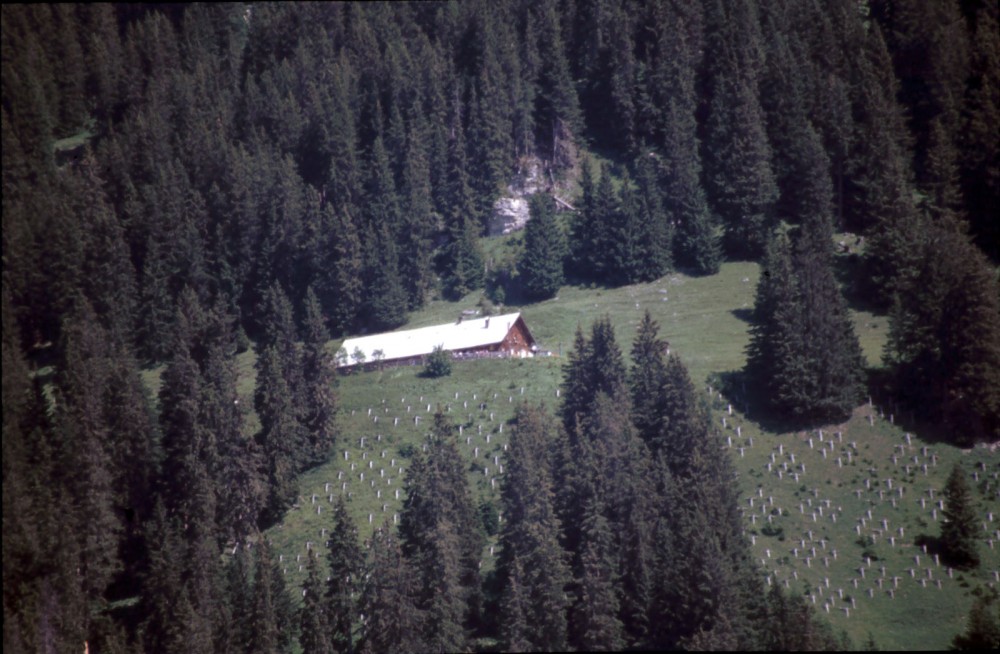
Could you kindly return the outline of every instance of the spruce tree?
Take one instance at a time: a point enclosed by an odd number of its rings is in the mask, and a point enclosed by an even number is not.
[[[715,274],[721,260],[721,240],[702,185],[702,159],[699,149],[696,114],[698,101],[695,85],[703,49],[702,11],[700,5],[684,6],[659,5],[651,9],[651,20],[656,26],[655,56],[651,65],[649,86],[652,100],[659,109],[653,120],[655,132],[662,135],[662,158],[664,207],[677,230],[674,244],[677,262],[700,274]]]
[[[358,613],[357,604],[362,585],[363,556],[358,541],[357,530],[348,512],[346,502],[341,495],[334,510],[334,525],[331,530],[328,550],[329,576],[326,595],[327,616],[326,621],[330,631],[330,646],[339,654],[346,654],[352,651],[354,631]]]
[[[540,66],[538,81],[538,93],[535,112],[539,136],[539,145],[550,154],[551,159],[558,168],[563,168],[572,163],[564,159],[567,136],[571,141],[582,133],[583,123],[577,94],[567,60],[561,22],[555,2],[548,0],[533,8],[532,14],[538,30],[537,43]]]
[[[399,531],[405,553],[420,581],[422,590],[417,597],[418,606],[423,614],[422,637],[429,646],[446,649],[464,649],[469,631],[479,618],[480,596],[479,562],[483,537],[470,493],[464,465],[457,449],[453,425],[440,412],[435,415],[432,431],[427,441],[426,457],[421,453],[411,462],[406,483],[407,497],[404,503]]]
[[[567,260],[568,271],[581,277],[588,277],[594,274],[592,267],[598,255],[602,222],[596,211],[596,189],[593,178],[592,167],[588,158],[581,161],[581,197],[578,210],[571,222],[568,247],[570,256]]]
[[[664,205],[657,167],[653,152],[639,154],[635,166],[638,191],[637,197],[639,229],[640,257],[638,280],[648,282],[659,278],[672,268],[673,254],[674,227],[669,221]]]
[[[406,295],[399,269],[399,253],[389,227],[385,225],[377,225],[374,230],[371,240],[367,241],[364,274],[367,281],[365,287],[365,299],[362,310],[362,314],[370,327],[375,330],[389,330],[404,324],[406,320]]]
[[[387,522],[375,531],[368,545],[368,562],[364,587],[360,600],[360,613],[367,617],[362,627],[358,651],[364,654],[373,654],[390,651],[404,653],[427,651],[421,635],[422,612],[415,602],[420,587],[416,575],[407,559],[403,555],[394,530]]]
[[[903,286],[890,316],[890,328],[883,358],[890,370],[894,391],[922,417],[950,426],[956,443],[966,444],[996,435],[1000,423],[995,378],[996,362],[1000,356],[1000,311],[996,304],[996,284],[982,254],[969,244],[967,238],[953,232],[931,228],[929,245],[922,251],[919,272]]]
[[[796,413],[819,420],[838,420],[846,418],[861,399],[864,388],[864,360],[846,303],[838,287],[832,268],[832,232],[829,215],[816,211],[806,217],[798,236],[795,264],[801,292],[801,327],[803,331],[804,358],[807,363],[809,376],[804,387],[790,388],[792,400],[789,406]]]
[[[401,271],[407,291],[410,309],[418,309],[428,299],[433,283],[432,238],[437,218],[434,213],[430,172],[429,149],[427,130],[423,123],[425,119],[422,114],[416,114],[418,105],[414,103],[414,115],[410,117],[410,127],[407,138],[407,144],[401,189],[401,203],[404,210],[403,249],[405,256],[400,260]]]
[[[953,431],[955,443],[964,445],[981,440],[988,441],[1000,435],[1000,298],[996,276],[981,254],[971,247],[966,247],[969,256],[961,260],[961,277],[944,298],[939,332],[941,359],[945,381],[946,394],[943,400],[943,418]]]
[[[995,597],[980,596],[974,602],[967,618],[966,629],[964,633],[956,635],[952,642],[952,649],[956,650],[977,651],[990,651],[1000,648],[1000,616],[993,611],[996,601]]]
[[[291,503],[295,493],[294,481],[298,457],[306,448],[307,436],[299,420],[293,397],[284,376],[284,368],[275,347],[267,347],[258,361],[258,372],[254,403],[261,425],[257,439],[264,457],[265,466],[264,475],[267,481],[265,505],[262,516],[265,521],[276,521]]]
[[[660,455],[672,474],[682,477],[690,474],[692,458],[708,427],[708,420],[698,401],[693,384],[686,368],[678,355],[674,352],[666,360],[663,385],[659,388],[661,412],[658,428],[649,444],[652,452]]]
[[[318,299],[309,286],[305,300],[304,347],[302,354],[303,398],[300,404],[301,415],[300,420],[309,437],[309,449],[307,461],[311,464],[321,463],[327,459],[332,451],[337,437],[336,417],[337,403],[335,388],[337,380],[332,356],[325,350],[329,338]]]
[[[502,495],[504,520],[500,537],[501,550],[497,566],[501,598],[501,639],[512,646],[521,642],[520,648],[544,651],[564,650],[567,645],[566,611],[568,606],[564,590],[570,579],[566,555],[559,542],[560,523],[554,512],[553,461],[549,448],[556,435],[556,426],[543,407],[523,405],[517,408],[515,429],[512,434]]]
[[[307,572],[307,578],[303,587],[304,593],[303,605],[300,611],[300,636],[299,641],[302,648],[303,654],[333,654],[334,650],[331,645],[328,625],[326,621],[326,610],[324,603],[323,583],[320,577],[317,558],[311,550],[308,555]]]
[[[773,206],[779,195],[771,162],[772,152],[767,136],[760,98],[759,81],[762,54],[760,28],[754,3],[742,0],[707,20],[708,49],[719,53],[711,68],[711,97],[706,125],[707,138],[702,145],[706,164],[705,179],[710,201],[723,224],[726,250],[736,256],[756,258],[763,253],[769,233],[774,223]]]
[[[979,565],[980,559],[976,544],[976,535],[978,531],[978,524],[973,496],[963,469],[960,464],[956,464],[951,471],[944,490],[945,506],[943,512],[940,540],[944,554],[956,567],[967,568],[974,568]]]
[[[336,334],[343,334],[352,330],[359,318],[363,301],[363,249],[356,225],[344,209],[336,210],[331,208],[325,210],[332,225],[331,230],[333,241],[331,248],[334,255],[332,279],[322,287],[323,305],[329,308],[331,330]]]
[[[553,297],[564,283],[563,268],[563,260],[566,255],[565,239],[554,215],[552,198],[544,194],[534,194],[530,202],[530,219],[524,231],[524,252],[518,266],[523,290],[526,297],[533,300],[541,300]]]
[[[607,231],[609,249],[607,253],[608,276],[606,280],[617,284],[630,284],[642,280],[645,248],[642,219],[635,191],[632,187],[630,177],[626,173],[622,180],[617,210],[611,212]]]
[[[450,139],[448,143],[448,178],[446,194],[445,221],[448,242],[443,253],[444,280],[446,295],[452,299],[458,299],[483,285],[483,270],[482,253],[478,241],[480,225],[469,185],[465,142],[459,101],[456,96],[453,106],[450,127]]]
[[[652,450],[654,438],[658,435],[661,416],[661,390],[665,381],[666,371],[666,362],[664,358],[665,343],[658,338],[658,325],[647,309],[638,328],[631,352],[632,366],[629,376],[629,384],[632,401],[632,419],[638,434]]]
[[[500,612],[500,640],[503,648],[507,651],[529,651],[533,647],[527,636],[529,608],[527,594],[522,583],[524,572],[520,560],[516,558],[512,558],[511,569],[501,595]]]
[[[592,499],[583,511],[581,573],[577,580],[579,586],[578,597],[571,611],[571,643],[583,650],[617,650],[623,648],[622,625],[618,617],[618,598],[615,591],[615,566],[613,560],[610,528],[597,503]]]
[[[822,218],[810,218],[803,226],[792,257],[787,237],[778,234],[769,245],[757,291],[754,320],[747,352],[746,373],[763,395],[764,404],[785,415],[807,421],[838,420],[846,416],[860,399],[863,386],[863,359],[844,300],[837,287],[831,267],[829,222]]]
[[[253,591],[252,619],[250,638],[250,645],[253,651],[274,654],[283,651],[282,642],[283,638],[282,631],[283,626],[280,615],[282,598],[275,596],[276,581],[280,581],[280,572],[276,580],[274,566],[271,558],[270,547],[265,540],[257,545],[256,552]]]

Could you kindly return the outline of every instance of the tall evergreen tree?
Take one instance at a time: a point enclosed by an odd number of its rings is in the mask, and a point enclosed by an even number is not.
[[[615,590],[615,568],[612,555],[612,540],[609,525],[594,499],[584,509],[583,535],[581,560],[582,574],[578,577],[579,597],[572,610],[571,629],[572,639],[577,647],[583,650],[620,650],[624,644],[622,636],[622,625],[618,617],[618,600]]]
[[[311,550],[308,555],[308,574],[307,579],[303,587],[304,595],[303,605],[300,611],[300,637],[299,641],[302,648],[303,654],[333,654],[334,650],[330,642],[330,637],[324,601],[323,583],[319,574],[317,558]]]
[[[770,243],[758,289],[746,370],[749,377],[767,396],[765,403],[777,411],[806,420],[835,420],[845,417],[861,398],[863,361],[858,342],[831,269],[829,224],[823,218],[810,218],[799,237],[794,259],[790,252],[787,238],[780,234]]]
[[[933,421],[950,425],[957,443],[966,444],[997,434],[999,400],[994,380],[1000,349],[1000,310],[996,305],[996,283],[982,254],[969,244],[967,238],[953,232],[931,228],[928,245],[921,252],[919,272],[903,286],[890,316],[890,329],[883,357],[891,372],[894,389],[916,412]]]
[[[972,493],[965,474],[960,465],[956,464],[951,471],[944,490],[945,506],[943,511],[944,519],[942,523],[940,540],[944,554],[956,567],[971,568],[979,566],[980,558],[976,545],[976,536],[978,524]]]
[[[324,306],[329,307],[330,327],[335,334],[343,334],[353,329],[359,319],[363,300],[363,267],[362,244],[356,226],[344,209],[336,210],[327,205],[328,218],[332,223],[331,232],[334,238],[331,248],[335,255],[331,280],[321,288]]]
[[[617,210],[610,212],[607,228],[608,250],[605,254],[608,268],[607,280],[620,284],[635,283],[643,279],[644,252],[645,248],[642,218],[635,190],[628,175],[623,175]]]
[[[673,254],[674,226],[668,221],[668,215],[664,207],[658,172],[653,152],[639,154],[635,165],[638,190],[637,196],[639,229],[640,257],[638,280],[648,282],[659,278],[672,268]]]
[[[319,301],[310,286],[307,290],[305,303],[304,344],[302,363],[304,383],[301,421],[309,436],[309,449],[307,461],[312,464],[323,462],[327,459],[335,444],[337,436],[336,420],[337,404],[334,388],[337,380],[332,356],[325,349],[329,338]]]
[[[453,299],[458,299],[483,285],[483,269],[482,254],[478,241],[480,230],[480,221],[477,216],[468,179],[465,138],[459,99],[455,97],[451,113],[448,152],[448,178],[446,194],[445,223],[448,241],[443,253],[444,283],[447,295]]]
[[[259,363],[254,403],[261,425],[257,438],[263,454],[266,468],[264,474],[267,480],[267,489],[263,519],[268,522],[277,520],[291,503],[295,495],[294,478],[297,468],[297,458],[306,448],[307,437],[298,417],[293,397],[284,376],[284,368],[276,348],[270,346],[262,352]]]
[[[276,563],[271,557],[270,546],[265,540],[257,545],[256,552],[253,591],[254,596],[252,612],[253,619],[251,627],[250,643],[252,651],[272,654],[289,651],[293,633],[291,621],[292,617],[290,599],[287,595],[282,575]]]
[[[561,168],[573,163],[565,159],[566,141],[574,139],[582,132],[583,124],[577,93],[573,83],[566,55],[564,39],[556,2],[548,0],[534,7],[532,18],[536,21],[539,62],[538,94],[536,98],[535,116],[540,146],[549,153],[556,167]]]
[[[564,283],[563,268],[563,261],[566,255],[565,238],[555,218],[552,199],[544,194],[535,194],[530,201],[531,216],[524,232],[524,252],[518,267],[521,278],[521,284],[527,298],[539,300],[553,297]]]
[[[422,590],[417,597],[418,605],[423,614],[422,637],[427,646],[444,651],[466,648],[468,635],[479,619],[481,599],[480,594],[479,563],[483,541],[475,508],[472,502],[464,465],[457,449],[453,427],[441,412],[435,414],[434,425],[427,441],[426,457],[421,453],[416,456],[409,467],[406,485],[407,495],[400,520],[400,534],[404,553],[411,562],[420,581]]]
[[[721,4],[708,22],[708,47],[719,53],[711,70],[711,98],[706,126],[707,138],[703,144],[706,166],[706,185],[712,205],[722,220],[725,231],[724,239],[727,250],[737,256],[756,257],[763,253],[769,232],[774,223],[773,206],[779,193],[771,163],[772,155],[760,102],[759,79],[762,57],[760,28],[754,2],[740,1],[722,10]]]
[[[549,447],[555,438],[556,427],[544,408],[524,405],[517,408],[516,426],[511,438],[502,497],[505,518],[500,537],[501,549],[498,565],[498,577],[501,588],[501,640],[512,647],[517,644],[521,649],[551,651],[564,650],[567,646],[566,614],[568,605],[564,589],[570,579],[565,553],[559,543],[560,523],[554,512],[553,462]]]
[[[328,550],[329,576],[326,597],[327,616],[326,620],[330,633],[330,646],[339,654],[346,654],[353,651],[353,637],[358,618],[358,596],[362,588],[361,576],[363,568],[363,557],[357,538],[357,530],[348,512],[345,500],[342,495],[336,506],[334,516],[334,525],[331,530]]]
[[[997,600],[981,596],[975,600],[967,618],[967,624],[965,632],[955,636],[952,642],[952,649],[959,650],[984,651],[993,650],[1000,646],[1000,616],[996,616],[990,613]]]
[[[363,308],[363,315],[367,323],[372,329],[381,330],[393,329],[406,322],[406,295],[399,269],[399,254],[389,228],[385,225],[380,225],[376,229],[366,248],[365,276],[367,280],[365,291],[366,297]]]
[[[358,651],[367,654],[390,651],[405,653],[426,651],[421,632],[422,610],[417,607],[416,598],[420,585],[409,561],[404,556],[394,530],[387,523],[375,531],[368,545],[369,559],[364,588],[360,601],[360,611],[364,618]]]

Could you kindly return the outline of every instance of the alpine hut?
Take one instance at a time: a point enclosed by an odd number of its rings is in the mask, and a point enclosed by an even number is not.
[[[377,361],[385,364],[400,365],[411,365],[419,363],[438,346],[452,353],[455,358],[517,357],[522,358],[533,356],[538,350],[536,343],[520,313],[470,319],[459,318],[458,322],[408,330],[392,332],[347,339],[342,346],[343,352],[338,362],[338,368],[347,368]]]

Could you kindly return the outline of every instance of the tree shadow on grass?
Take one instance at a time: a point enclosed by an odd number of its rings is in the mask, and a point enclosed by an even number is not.
[[[731,310],[731,314],[740,320],[746,323],[751,324],[753,323],[753,318],[754,312],[752,308],[739,308]]]
[[[890,371],[884,368],[866,369],[866,388],[872,400],[874,409],[881,418],[888,420],[892,417],[893,424],[903,431],[919,435],[920,440],[927,444],[944,444],[955,445],[954,430],[936,420],[929,414],[927,405],[922,403],[918,397],[900,397],[895,385]]]
[[[839,255],[833,258],[833,271],[850,309],[881,315],[886,314],[886,309],[871,300],[872,294],[871,285],[865,270],[864,262],[859,254]]]
[[[769,408],[767,400],[767,389],[751,382],[742,369],[710,374],[709,382],[714,390],[722,395],[723,400],[719,399],[718,395],[714,395],[711,402],[712,408],[719,410],[725,410],[729,404],[742,411],[745,416],[758,424],[762,429],[777,434],[797,431],[827,424],[821,421],[817,422],[806,417],[784,414]]]

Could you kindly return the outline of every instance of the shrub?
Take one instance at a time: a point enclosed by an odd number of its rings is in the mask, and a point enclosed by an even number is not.
[[[428,357],[426,363],[424,373],[427,377],[437,378],[450,375],[451,371],[451,356],[450,352],[443,349],[443,346],[437,346]]]

